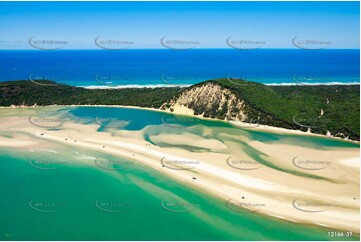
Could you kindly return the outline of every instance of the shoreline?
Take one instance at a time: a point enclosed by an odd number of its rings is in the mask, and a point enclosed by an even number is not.
[[[98,89],[142,89],[146,88],[146,89],[165,88],[185,88],[191,86],[191,84],[157,84],[143,85],[139,85],[136,84],[132,85],[127,85],[109,86],[105,85],[101,86],[96,86],[92,85],[88,86],[73,86],[87,89],[93,89],[91,90]]]
[[[155,111],[164,113],[184,116],[202,119],[211,121],[224,122],[241,128],[267,132],[282,134],[287,134],[305,136],[303,135],[311,136],[315,136],[332,139],[340,140],[357,144],[360,144],[360,141],[356,140],[346,139],[347,138],[336,137],[332,135],[326,135],[314,133],[307,131],[297,130],[271,126],[268,125],[258,124],[255,127],[254,124],[239,121],[227,120],[223,120],[205,117],[198,115],[190,114],[188,111],[192,109],[184,110],[175,109],[172,113],[169,109],[163,110],[155,108],[134,106],[116,105],[58,105],[54,105],[40,106],[35,105],[33,106],[27,106],[23,105],[19,106],[0,106],[0,110],[3,109],[31,108],[61,107],[97,107],[120,108],[125,108],[145,110],[151,111]]]
[[[223,199],[225,203],[231,199],[238,204],[243,202],[254,203],[263,203],[267,205],[260,210],[254,211],[249,207],[240,207],[262,215],[307,225],[323,226],[340,230],[350,230],[359,233],[359,214],[358,201],[351,197],[359,197],[358,175],[347,175],[349,171],[359,173],[359,163],[354,167],[350,166],[349,162],[344,162],[345,158],[355,160],[359,153],[359,148],[337,148],[321,150],[299,146],[295,144],[284,144],[280,143],[268,144],[242,137],[242,141],[265,155],[267,160],[277,160],[279,166],[286,168],[290,166],[295,169],[289,162],[294,155],[300,155],[306,158],[316,158],[320,160],[330,160],[334,163],[327,169],[321,170],[316,173],[327,178],[336,179],[339,183],[334,183],[310,178],[306,176],[298,176],[262,165],[256,172],[248,171],[240,171],[229,166],[225,161],[229,156],[240,157],[244,159],[250,159],[246,152],[240,150],[236,143],[226,143],[232,151],[226,153],[222,152],[222,142],[215,139],[207,140],[188,133],[176,134],[168,133],[153,135],[149,138],[154,142],[166,142],[172,147],[161,147],[150,143],[143,138],[144,130],[134,131],[121,130],[113,132],[97,132],[98,124],[85,125],[72,122],[65,123],[62,130],[54,131],[32,126],[24,116],[18,117],[14,116],[10,113],[2,117],[4,124],[0,130],[14,132],[13,141],[0,137],[0,146],[5,147],[37,147],[49,149],[49,147],[43,147],[37,142],[45,141],[50,148],[53,142],[60,143],[69,147],[81,147],[109,154],[138,162],[178,181]],[[299,198],[308,201],[317,201],[336,206],[327,208],[315,218],[314,213],[306,213],[294,208],[291,203]],[[183,169],[168,169],[161,165],[162,156],[172,160],[195,160],[201,162],[195,166],[195,170]],[[210,149],[206,152],[197,152],[176,148],[181,142]],[[25,114],[34,110],[23,110]],[[309,171],[311,175],[316,171]],[[332,195],[328,192],[333,189]],[[192,180],[195,175],[197,180]],[[242,200],[244,195],[247,200]],[[56,106],[60,108],[65,106]]]
[[[198,83],[193,83],[195,84],[149,84],[143,85],[139,84],[125,85],[117,85],[113,86],[109,85],[104,85],[96,86],[98,85],[78,86],[73,86],[88,89],[131,89],[135,88],[138,89],[147,88],[151,89],[158,88],[176,88],[174,87],[182,88],[186,88],[196,84]],[[259,83],[267,86],[274,87],[283,86],[343,86],[360,85],[361,83],[359,82],[340,82],[318,83],[310,83],[304,82],[306,83],[300,82],[285,82],[283,83]]]
[[[134,84],[112,85],[108,85],[100,83],[104,85],[77,85],[64,83],[60,83],[54,82],[60,85],[65,85],[73,87],[94,90],[98,89],[102,90],[107,89],[144,89],[167,88],[186,88],[200,83],[185,83],[177,84],[164,81],[163,83],[151,84]],[[256,82],[256,83],[271,87],[292,86],[354,86],[361,86],[361,81],[340,82],[336,81],[328,82],[303,82],[295,80],[291,80],[287,82],[272,82],[268,83]],[[3,81],[0,81],[0,83],[7,82],[20,81],[18,80],[7,80]],[[27,81],[31,81],[37,84],[36,81],[30,80],[24,80]],[[211,80],[213,79],[208,79]]]
[[[164,88],[179,87],[184,88],[182,87],[187,87],[198,84],[199,83],[196,83],[192,84],[149,84],[143,85],[139,84],[129,85],[119,85],[115,86],[105,85],[98,86],[94,85],[82,86],[73,86],[76,87],[80,87],[88,89],[116,89],[137,88]],[[359,82],[334,82],[324,83],[318,82],[320,83],[294,82],[286,82],[282,83],[259,83],[268,86],[339,86],[360,85],[361,83]]]

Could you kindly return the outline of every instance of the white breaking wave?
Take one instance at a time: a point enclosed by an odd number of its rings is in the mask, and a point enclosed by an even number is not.
[[[181,84],[177,85],[173,84],[154,84],[152,85],[127,85],[107,86],[78,86],[88,89],[115,89],[136,88],[153,88],[172,87],[181,87],[179,88],[188,87],[194,84]],[[286,82],[282,83],[260,83],[269,86],[300,86],[304,85],[308,86],[323,85],[360,85],[360,82],[334,82],[320,83],[322,82],[315,83],[299,82],[301,83],[291,82]]]
[[[302,82],[298,83],[293,82],[289,83],[267,83],[263,85],[272,86],[294,86],[299,85],[297,86],[307,85],[311,86],[318,85],[360,85],[360,82],[336,82],[318,83],[312,83]]]
[[[126,85],[108,86],[78,86],[81,87],[89,89],[117,89],[134,88],[154,88],[171,87],[187,87],[192,85],[190,84],[181,84],[177,85],[163,84],[156,84],[152,85]]]

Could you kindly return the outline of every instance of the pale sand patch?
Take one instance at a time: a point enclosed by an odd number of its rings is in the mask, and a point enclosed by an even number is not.
[[[138,109],[159,112],[187,116],[191,117],[195,117],[206,120],[211,120],[221,122],[226,122],[242,128],[249,129],[249,128],[265,132],[271,132],[281,134],[285,134],[302,135],[300,136],[308,135],[313,136],[326,137],[336,139],[340,139],[355,143],[360,143],[359,141],[344,139],[339,137],[335,137],[327,135],[313,133],[312,134],[310,130],[306,131],[289,129],[258,124],[244,123],[246,122],[227,120],[221,120],[212,118],[204,117],[201,115],[195,115],[193,110],[184,106],[177,105],[178,108],[172,111],[168,109],[164,110],[153,108],[140,107],[136,106],[112,105],[51,105],[47,106],[18,106],[4,107],[0,106],[0,110],[32,110],[41,108],[42,109],[48,109],[52,110],[69,107],[74,107],[72,108],[81,107],[106,107],[121,108]]]
[[[360,165],[360,160],[361,159],[355,157],[351,158],[339,160],[339,162],[346,166],[348,166],[352,167],[357,168],[359,169]]]
[[[176,104],[172,107],[173,109],[173,113],[183,115],[194,116],[194,111],[191,109],[182,105]]]
[[[305,136],[306,135],[313,136],[326,137],[336,139],[343,139],[339,137],[333,137],[329,132],[325,135],[315,133],[311,133],[311,131],[309,128],[307,131],[288,129],[279,127],[275,127],[267,125],[257,124],[252,124],[239,121],[227,121],[230,123],[236,126],[247,129],[253,129],[258,131],[269,132],[280,134],[288,134]],[[345,139],[342,140],[347,140],[351,142],[358,143],[360,142],[358,141],[349,140],[345,138]]]
[[[34,135],[39,139],[58,142],[74,147],[83,147],[89,149],[96,150],[122,157],[144,164],[204,192],[208,192],[225,200],[225,204],[230,198],[232,202],[243,202],[242,207],[252,211],[300,223],[315,224],[322,224],[328,227],[359,233],[359,172],[359,166],[354,161],[353,166],[345,165],[345,158],[354,160],[358,159],[359,149],[338,149],[336,153],[331,150],[316,150],[311,148],[275,143],[271,145],[256,141],[245,140],[251,147],[264,153],[264,158],[276,163],[281,167],[296,170],[294,166],[290,164],[289,158],[294,154],[311,154],[316,159],[330,158],[334,161],[335,169],[325,169],[318,171],[317,175],[334,179],[334,182],[309,178],[284,172],[262,165],[257,170],[238,170],[227,165],[226,158],[233,157],[237,159],[252,159],[240,147],[236,142],[228,142],[224,144],[233,152],[225,154],[215,150],[208,152],[197,153],[178,148],[161,148],[148,143],[141,138],[142,131],[113,131],[122,136],[113,136],[109,133],[102,133],[96,132],[99,125],[85,125],[68,122],[64,123],[63,130],[59,131],[50,131],[32,126],[25,118],[11,117],[1,117],[0,121],[7,120],[0,130],[5,131],[19,131]],[[160,160],[164,158],[196,160],[200,163],[191,170],[176,170],[162,167]],[[298,209],[293,206],[304,200],[311,202],[318,202],[318,206],[308,207],[302,207],[302,202]],[[338,169],[349,172],[344,177],[344,173],[337,173]],[[301,210],[317,210],[321,210],[314,212],[306,212]],[[26,138],[19,138],[19,145]],[[182,134],[176,137],[182,140]],[[168,141],[165,135],[162,141]],[[189,140],[189,136],[185,135],[184,138]],[[265,205],[257,208],[257,204]],[[194,176],[198,180],[192,180]],[[347,175],[353,172],[353,175]]]
[[[203,137],[189,133],[183,134],[170,134],[162,133],[164,134],[154,135],[150,136],[150,138],[153,142],[158,143],[163,143],[171,145],[184,145],[191,146],[199,148],[208,149],[215,151],[215,152],[224,150],[228,148],[228,147],[218,140],[212,139],[204,139]]]
[[[294,221],[305,223],[321,223],[331,227],[347,230],[357,231],[359,222],[358,203],[350,199],[350,194],[343,192],[346,186],[339,187],[330,185],[325,182],[312,181],[308,179],[301,179],[288,175],[294,181],[291,183],[281,182],[277,183],[269,181],[268,178],[273,178],[274,174],[268,172],[261,178],[248,175],[244,175],[233,171],[228,171],[212,165],[207,164],[206,160],[201,160],[200,165],[195,166],[197,174],[192,171],[186,170],[174,170],[160,167],[160,159],[165,156],[177,159],[189,159],[184,156],[174,155],[177,153],[181,155],[181,152],[170,149],[171,153],[164,151],[159,151],[155,147],[145,148],[142,141],[128,140],[124,142],[115,141],[96,138],[98,139],[83,139],[75,144],[86,148],[99,149],[101,145],[106,145],[105,151],[111,154],[135,160],[151,167],[193,186],[223,198],[226,200],[232,198],[234,202],[245,202],[257,204],[260,203],[265,205],[260,210],[256,209],[259,213],[270,214]],[[318,214],[317,218],[312,214],[296,210],[291,203],[298,198],[306,199],[309,201],[318,201],[336,206],[329,209]],[[292,184],[296,183],[307,184],[307,190],[301,190],[292,186]],[[48,137],[49,140],[61,141],[56,137]],[[356,191],[357,186],[352,187],[348,186],[350,190]],[[197,181],[193,182],[191,178],[197,176]],[[245,200],[241,199],[242,195],[247,198]],[[212,160],[212,155],[207,157]],[[314,187],[320,187],[317,189],[311,189]],[[321,208],[316,207],[317,210]]]
[[[26,137],[22,136],[14,136],[14,138],[8,138],[0,137],[0,147],[9,147],[13,148],[20,147],[29,147],[34,146],[38,143],[36,141],[28,139],[23,139]]]
[[[264,159],[282,168],[294,170],[300,172],[346,182],[347,175],[351,176],[354,174],[358,176],[360,171],[359,159],[360,151],[357,149],[348,148],[332,149],[323,150],[319,149],[283,144],[268,144],[257,141],[248,141],[247,144],[265,154]],[[358,180],[354,179],[353,180],[359,184]]]

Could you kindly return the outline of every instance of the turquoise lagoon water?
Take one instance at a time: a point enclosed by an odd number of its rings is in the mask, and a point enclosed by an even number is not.
[[[251,139],[255,139],[264,142],[272,142],[297,143],[309,146],[316,146],[320,148],[325,147],[341,147],[360,148],[359,144],[353,142],[349,142],[338,139],[332,139],[324,137],[294,135],[286,134],[280,134],[258,131],[251,129],[243,129],[235,126],[227,122],[215,120],[202,119],[193,117],[178,115],[162,112],[147,110],[133,108],[103,107],[80,107],[75,109],[70,109],[70,114],[74,116],[74,120],[83,123],[97,123],[101,125],[98,131],[105,131],[109,128],[117,128],[131,131],[135,131],[145,129],[145,138],[155,132],[157,133],[161,132],[174,133],[191,132],[206,138],[212,138],[221,139],[219,134],[230,134],[234,136],[246,136]],[[120,121],[125,121],[125,125]]]
[[[126,169],[117,169],[113,167],[98,167],[93,158],[116,159],[100,152],[72,148],[55,143],[52,149],[58,153],[41,150],[35,150],[0,148],[0,191],[2,195],[0,202],[0,240],[337,240],[359,240],[359,233],[350,238],[329,238],[327,228],[297,224],[244,211],[236,211],[229,209],[224,201],[208,195],[192,187],[174,181],[156,171],[129,160]],[[251,139],[261,139],[265,142],[294,142],[322,148],[342,147],[359,148],[357,144],[338,140],[319,137],[274,134],[238,128],[224,122],[198,119],[138,109],[122,108],[82,107],[62,110],[69,111],[66,116],[80,123],[100,123],[99,132],[106,132],[112,129],[124,129],[132,131],[144,129],[144,138],[152,143],[150,136],[154,134],[190,132],[208,138],[215,138],[221,141],[233,138],[226,134],[237,136],[244,135]],[[167,202],[188,204],[184,207],[168,207]],[[34,161],[40,159],[53,161],[39,164]],[[3,136],[11,139],[11,135],[3,133]],[[182,147],[188,149],[192,147]]]

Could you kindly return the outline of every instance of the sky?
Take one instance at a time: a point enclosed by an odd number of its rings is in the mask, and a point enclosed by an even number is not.
[[[177,48],[172,40],[179,40],[184,41],[180,48],[227,48],[230,44],[243,48],[247,42],[250,48],[256,47],[269,48],[296,48],[295,43],[304,44],[306,40],[323,44],[330,48],[359,48],[360,42],[359,2],[0,2],[0,49],[33,49],[32,43],[40,48],[55,48],[59,46],[63,49],[96,49],[100,47],[119,48],[161,48],[165,45]],[[113,42],[103,42],[109,39]]]

